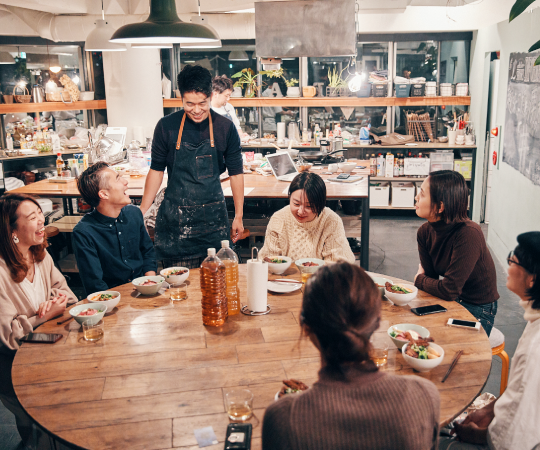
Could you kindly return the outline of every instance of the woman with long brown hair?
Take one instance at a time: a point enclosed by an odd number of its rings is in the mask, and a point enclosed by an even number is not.
[[[25,442],[31,434],[31,422],[20,406],[13,389],[11,378],[11,368],[16,350],[18,350],[20,338],[30,333],[41,324],[63,313],[67,304],[78,300],[67,285],[66,280],[55,266],[51,257],[46,250],[47,244],[45,237],[44,217],[38,202],[31,196],[20,194],[6,194],[0,198],[0,398],[6,407],[16,415],[18,431]]]
[[[439,395],[435,386],[429,381],[417,376],[396,376],[380,371],[369,358],[370,337],[379,327],[381,315],[381,302],[377,287],[363,269],[345,261],[320,268],[307,284],[303,299],[301,318],[302,329],[321,353],[321,368],[318,381],[304,393],[287,395],[268,407],[265,412],[262,436],[264,449],[289,450],[372,450],[398,448],[403,450],[434,449],[437,445],[439,425]]]

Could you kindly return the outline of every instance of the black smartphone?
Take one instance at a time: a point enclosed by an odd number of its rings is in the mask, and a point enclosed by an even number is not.
[[[448,310],[440,305],[436,304],[437,305],[424,306],[426,307],[411,308],[411,311],[415,314],[419,316],[444,312],[448,312],[446,311]]]
[[[339,175],[338,174],[337,179],[347,179],[351,176],[350,175],[349,173],[343,173]]]
[[[44,343],[53,344],[63,338],[63,334],[57,334],[35,333],[29,333],[28,335],[24,336],[20,339],[21,342],[40,343]]]
[[[230,423],[227,428],[224,450],[230,450],[234,449],[237,450],[250,450],[251,448],[252,425],[248,423],[247,424],[241,423]]]
[[[366,169],[366,166],[358,166],[355,168],[362,169]]]

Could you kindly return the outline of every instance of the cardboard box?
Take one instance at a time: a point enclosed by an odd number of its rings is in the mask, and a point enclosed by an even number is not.
[[[392,182],[392,207],[414,207],[415,187],[412,182]]]
[[[389,206],[390,191],[390,187],[388,182],[384,182],[380,183],[376,183],[379,185],[370,185],[370,207],[385,207]]]
[[[462,174],[465,179],[471,179],[472,173],[472,160],[455,160],[454,163],[454,170]]]

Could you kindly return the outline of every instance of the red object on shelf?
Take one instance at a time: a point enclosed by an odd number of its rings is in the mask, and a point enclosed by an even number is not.
[[[498,135],[498,127],[496,127],[492,129],[491,128],[491,132],[492,136],[497,137]]]
[[[496,165],[497,163],[497,151],[494,151],[492,157],[493,161],[493,165]]]

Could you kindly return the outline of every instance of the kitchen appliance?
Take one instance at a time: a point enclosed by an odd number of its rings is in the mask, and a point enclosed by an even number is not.
[[[330,140],[323,139],[325,140],[320,140],[320,150],[321,152],[326,154],[330,152],[331,152],[331,145],[329,141]]]
[[[44,102],[45,95],[44,88],[37,84],[35,84],[32,89],[32,95],[34,104],[35,103],[40,103]]]
[[[295,178],[298,173],[298,171],[289,153],[287,152],[276,152],[278,153],[266,155],[267,160],[271,168],[273,173],[278,180],[283,181],[291,181]]]
[[[336,152],[324,153],[320,151],[304,151],[300,152],[299,156],[306,161],[313,162],[320,164],[325,164],[341,162],[343,161],[343,156],[336,158],[330,156],[335,153],[343,151],[346,151],[346,149],[341,149]]]
[[[332,153],[340,151],[344,150],[343,149],[343,138],[339,137],[336,137],[332,139],[331,138],[330,143],[331,148],[330,150]]]

